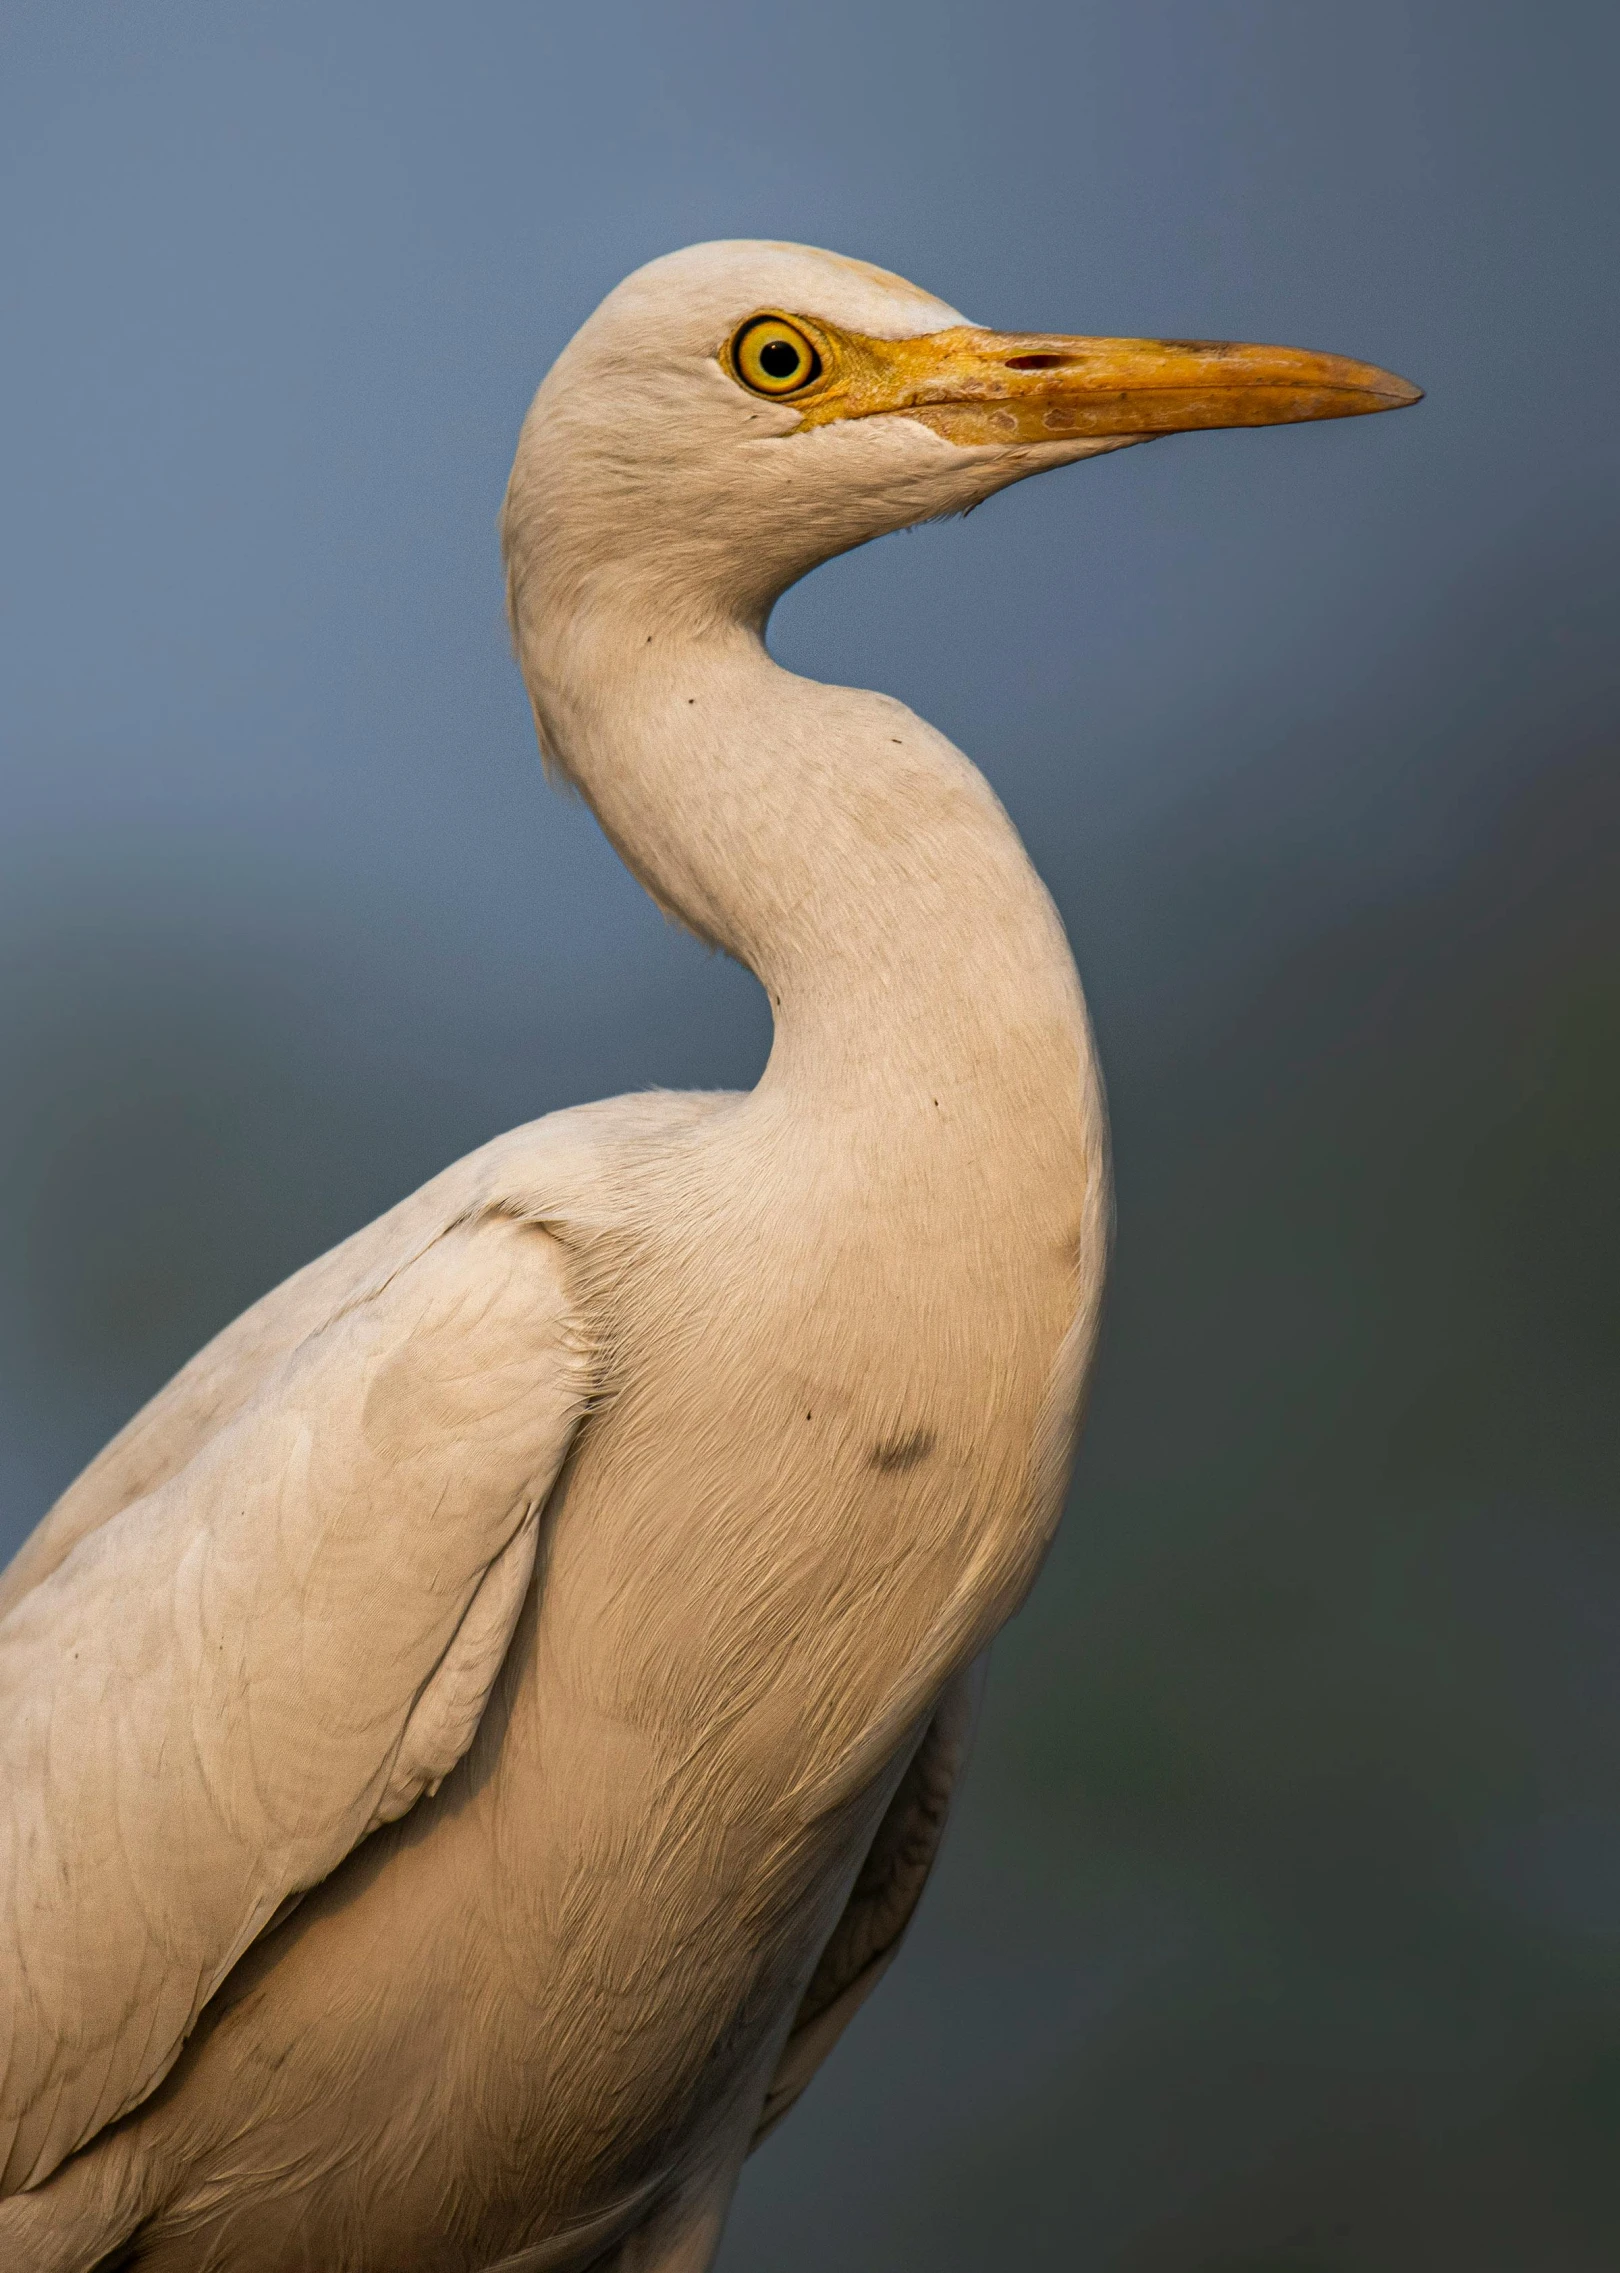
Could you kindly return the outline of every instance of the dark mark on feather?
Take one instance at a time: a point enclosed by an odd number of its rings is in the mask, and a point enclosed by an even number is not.
[[[933,1431],[919,1429],[875,1446],[870,1457],[869,1465],[880,1472],[895,1472],[909,1469],[927,1458],[933,1450],[936,1442]]]

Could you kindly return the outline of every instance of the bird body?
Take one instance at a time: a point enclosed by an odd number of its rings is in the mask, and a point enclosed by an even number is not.
[[[1002,809],[970,763],[898,702],[794,678],[763,647],[768,606],[816,558],[1120,438],[954,440],[912,395],[821,422],[764,392],[796,352],[867,405],[887,348],[963,332],[955,312],[879,272],[792,247],[720,246],[672,257],[622,286],[556,365],[527,422],[504,519],[515,632],[543,744],[660,905],[757,972],[776,1018],[771,1062],[749,1094],[633,1097],[562,1113],[489,1144],[259,1304],[187,1368],[65,1496],[0,1584],[9,1914],[22,1964],[0,2038],[0,2257],[30,2273],[116,2262],[161,2272],[706,2266],[748,2144],[788,2107],[893,1952],[928,1870],[966,1739],[975,1665],[1034,1577],[1059,1511],[1103,1280],[1109,1209],[1105,1117],[1079,986],[1058,918]]]

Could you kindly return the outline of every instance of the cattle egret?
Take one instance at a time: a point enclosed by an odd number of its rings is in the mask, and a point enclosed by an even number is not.
[[[992,333],[894,275],[813,249],[741,241],[659,259],[615,290],[559,357],[526,416],[502,520],[513,630],[542,745],[660,908],[757,974],[776,1020],[768,1067],[749,1094],[646,1094],[567,1110],[491,1142],[256,1304],[147,1405],[50,1512],[0,1582],[0,2197],[0,2260],[10,2273],[644,2269],[709,2265],[743,2156],[796,2098],[892,1957],[928,1873],[966,1741],[978,1661],[1035,1576],[1057,1520],[1097,1318],[1110,1216],[1104,1108],[1077,977],[1058,917],[1002,808],[970,762],[897,700],[798,679],[771,661],[762,635],[776,597],[813,566],[880,533],[970,507],[1024,476],[1170,431],[1335,417],[1411,403],[1414,387],[1340,357],[1234,344]]]

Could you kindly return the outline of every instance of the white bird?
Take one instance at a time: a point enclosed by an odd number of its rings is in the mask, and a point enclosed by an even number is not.
[[[490,1143],[255,1305],[147,1405],[50,1512],[0,1582],[0,2263],[11,2273],[294,2273],[707,2267],[748,2147],[792,2103],[891,1958],[928,1872],[966,1740],[975,1664],[1034,1579],[1058,1515],[1097,1318],[1110,1211],[1104,1108],[1077,977],[1058,917],[1003,810],[973,765],[897,700],[801,680],[771,662],[762,634],[775,598],[813,565],[885,531],[969,507],[1021,477],[1169,430],[1343,415],[1414,401],[1417,390],[1368,366],[1279,348],[993,334],[891,274],[816,250],[745,241],[660,259],[616,289],[557,360],[526,419],[502,519],[513,627],[543,746],[660,907],[757,973],[776,1019],[768,1068],[747,1095],[639,1095],[562,1112]]]

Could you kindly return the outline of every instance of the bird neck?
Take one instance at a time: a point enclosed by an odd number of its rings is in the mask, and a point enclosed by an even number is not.
[[[777,1029],[766,1083],[802,1083],[820,1099],[981,1077],[1026,1097],[1033,1066],[1045,1066],[1071,1097],[1087,1062],[1085,1019],[1072,959],[1055,910],[1005,812],[978,771],[937,732],[890,697],[803,680],[772,662],[758,628],[734,621],[680,631],[613,619],[601,608],[521,641],[543,747],[583,793],[627,866],[666,912],[752,969],[768,993]]]

